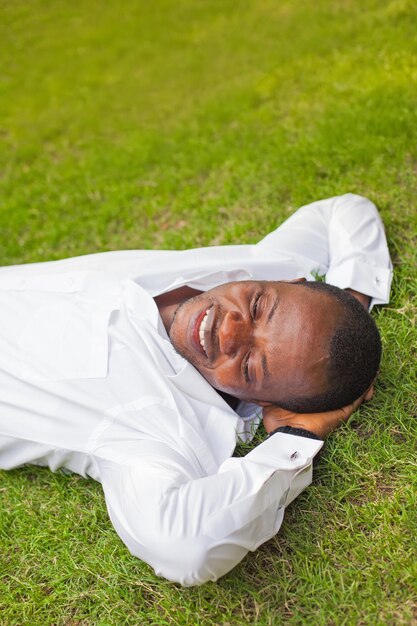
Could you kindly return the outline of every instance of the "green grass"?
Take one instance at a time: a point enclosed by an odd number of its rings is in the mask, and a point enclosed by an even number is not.
[[[376,398],[330,439],[317,466],[313,485],[289,507],[281,532],[219,582],[187,590],[156,578],[148,567],[129,555],[111,527],[99,484],[30,467],[0,474],[0,624],[5,625],[202,625],[268,624],[356,626],[412,625],[417,623],[417,520],[416,516],[417,388],[417,251],[416,171],[417,163],[417,10],[412,0],[308,0],[138,1],[1,0],[0,15],[0,264],[39,261],[109,249],[155,247],[172,248],[256,241],[300,205],[319,198],[350,191],[369,196],[381,208],[395,265],[392,304],[374,313],[383,334],[385,352]]]

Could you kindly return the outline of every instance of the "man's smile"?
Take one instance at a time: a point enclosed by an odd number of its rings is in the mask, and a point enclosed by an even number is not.
[[[204,308],[191,323],[192,333],[191,337],[193,346],[197,349],[197,352],[205,357],[206,367],[210,366],[214,359],[216,354],[216,340],[215,336],[216,326],[216,321],[219,317],[219,307],[216,307],[213,303],[209,306],[205,306]]]
[[[192,335],[193,342],[198,351],[207,356],[207,351],[205,347],[205,329],[207,322],[209,312],[211,308],[207,308],[200,312],[195,322],[193,330]]]

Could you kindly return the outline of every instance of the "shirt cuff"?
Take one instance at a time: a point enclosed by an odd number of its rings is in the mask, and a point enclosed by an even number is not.
[[[292,475],[289,486],[283,498],[280,503],[284,507],[291,503],[312,481],[312,461],[323,445],[323,441],[280,432],[278,432],[272,437],[267,439],[247,454],[245,458],[260,464],[268,465],[282,471],[290,471]]]
[[[342,289],[350,288],[361,293],[363,293],[372,298],[370,305],[370,310],[374,304],[385,304],[389,302],[389,297],[393,271],[389,268],[378,267],[357,259],[349,259],[337,266],[329,269],[326,275],[326,282]]]

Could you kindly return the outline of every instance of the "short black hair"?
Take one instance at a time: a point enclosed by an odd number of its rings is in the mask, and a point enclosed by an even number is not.
[[[307,288],[322,292],[337,300],[340,305],[340,315],[333,335],[330,341],[330,358],[327,369],[328,389],[324,392],[314,396],[290,397],[279,403],[283,408],[300,413],[308,413],[328,411],[344,407],[350,404],[364,393],[370,386],[378,371],[381,359],[382,347],[379,331],[373,319],[360,302],[349,293],[334,286],[325,283],[312,281],[299,283],[300,288]]]

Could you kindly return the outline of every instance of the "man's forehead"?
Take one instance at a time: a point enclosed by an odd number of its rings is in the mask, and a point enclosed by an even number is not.
[[[257,399],[276,402],[285,398],[287,394],[309,395],[313,391],[317,393],[325,391],[327,384],[327,373],[330,354],[330,341],[325,340],[317,342],[306,339],[302,339],[295,347],[296,352],[289,352],[284,349],[280,350],[282,344],[271,341],[268,349],[261,358],[262,368],[264,372],[262,383],[258,389]]]
[[[293,393],[300,393],[304,395],[311,393],[313,387],[316,393],[326,390],[328,364],[330,357],[331,340],[338,320],[337,307],[333,308],[328,306],[326,299],[320,302],[314,297],[328,294],[313,292],[314,298],[306,303],[300,301],[300,306],[281,306],[282,300],[278,299],[277,313],[274,317],[275,323],[271,323],[265,352],[261,359],[263,372],[269,374],[263,377],[262,388],[258,391],[263,395],[258,399],[266,399],[274,391],[280,394]]]

